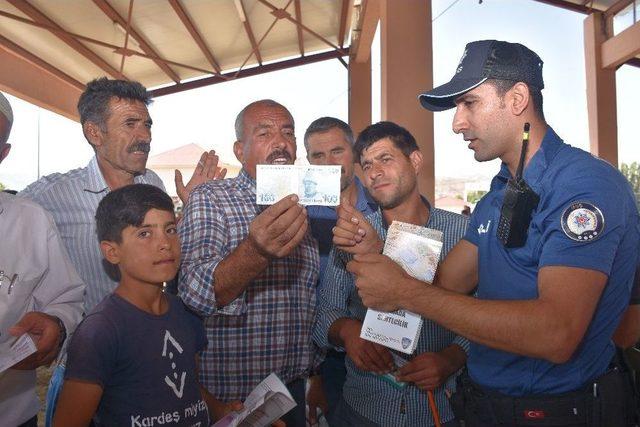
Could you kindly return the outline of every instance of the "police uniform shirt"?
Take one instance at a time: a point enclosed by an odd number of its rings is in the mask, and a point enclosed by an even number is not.
[[[519,248],[505,248],[496,235],[506,184],[511,174],[503,163],[500,173],[492,180],[491,191],[478,203],[464,238],[478,247],[479,280],[477,298],[491,300],[525,300],[538,298],[537,273],[544,266],[569,266],[600,271],[607,275],[608,279],[593,317],[582,341],[569,361],[563,364],[554,364],[546,360],[518,355],[471,343],[468,365],[470,378],[482,386],[510,395],[553,394],[574,390],[605,372],[614,354],[614,346],[611,337],[629,300],[634,270],[637,264],[640,230],[637,208],[629,185],[622,175],[609,164],[563,142],[549,127],[540,148],[532,158],[524,173],[524,179],[541,198],[532,216],[525,245]]]

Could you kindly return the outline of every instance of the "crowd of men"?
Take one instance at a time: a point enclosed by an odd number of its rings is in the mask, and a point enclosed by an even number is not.
[[[323,116],[310,124],[303,137],[309,164],[341,166],[340,207],[302,206],[294,193],[267,207],[256,204],[256,166],[293,164],[296,159],[295,121],[287,107],[268,99],[251,102],[236,115],[233,151],[242,167],[237,177],[226,178],[214,151],[203,154],[187,184],[176,171],[176,190],[185,207],[178,223],[160,178],[146,166],[151,140],[150,95],[140,83],[102,78],[89,83],[77,104],[83,133],[95,154],[86,167],[42,177],[15,196],[0,192],[0,356],[9,354],[16,339],[28,333],[38,351],[0,373],[0,425],[36,427],[39,404],[35,394],[35,368],[56,362],[46,401],[46,424],[55,426],[168,425],[207,425],[238,409],[254,387],[273,372],[285,383],[297,406],[275,423],[294,427],[318,423],[320,408],[330,426],[630,426],[637,422],[637,402],[631,375],[618,349],[634,345],[640,337],[640,218],[630,185],[614,167],[562,141],[544,119],[542,59],[522,44],[486,40],[468,43],[452,81],[419,95],[421,106],[434,112],[454,108],[453,131],[464,137],[478,162],[500,158],[502,167],[470,217],[437,209],[417,188],[423,160],[418,143],[408,130],[393,122],[373,123],[356,136],[343,120]],[[434,283],[419,282],[381,252],[393,220],[442,231],[442,254]],[[359,337],[367,307],[385,311],[408,310],[424,318],[416,351],[398,367],[399,353]],[[8,138],[14,118],[8,101],[0,93],[0,163],[9,153]],[[177,296],[169,295],[162,286],[178,274]],[[317,191],[313,177],[305,177],[304,193]]]

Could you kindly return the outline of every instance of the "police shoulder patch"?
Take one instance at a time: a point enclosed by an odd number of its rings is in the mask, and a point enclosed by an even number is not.
[[[585,202],[574,202],[563,211],[561,219],[562,228],[566,236],[575,241],[584,242],[594,241],[602,236],[605,224],[604,218],[600,209],[591,203]]]

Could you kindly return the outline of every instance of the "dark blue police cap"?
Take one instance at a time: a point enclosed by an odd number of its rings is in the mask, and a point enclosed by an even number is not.
[[[419,99],[423,107],[432,111],[442,111],[455,107],[454,99],[480,85],[488,79],[510,80],[516,82],[523,82],[533,87],[540,89],[544,88],[542,73],[543,62],[537,54],[521,44],[494,40],[485,40],[468,43],[454,75],[450,82],[419,95]]]

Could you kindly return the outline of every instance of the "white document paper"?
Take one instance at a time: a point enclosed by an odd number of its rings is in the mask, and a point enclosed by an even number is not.
[[[341,166],[332,165],[328,166],[302,165],[256,165],[256,203],[260,205],[270,205],[275,203],[290,194],[297,194],[299,198],[299,203],[303,205],[337,206],[340,202],[340,188]]]
[[[264,380],[249,394],[244,402],[244,410],[237,412],[233,412],[228,414],[217,422],[213,427],[261,427],[268,426],[295,407],[296,403],[286,387],[274,372],[272,373]]]
[[[394,220],[388,230],[383,253],[400,265],[411,276],[423,281],[432,282],[437,268],[442,247],[442,232]],[[362,327],[360,337],[367,340],[378,343],[407,354],[412,354],[416,347],[423,321],[421,316],[406,310],[400,310],[393,312],[385,312],[368,309]]]
[[[26,358],[37,351],[36,346],[29,334],[25,333],[16,340],[7,353],[0,354],[0,373]]]

